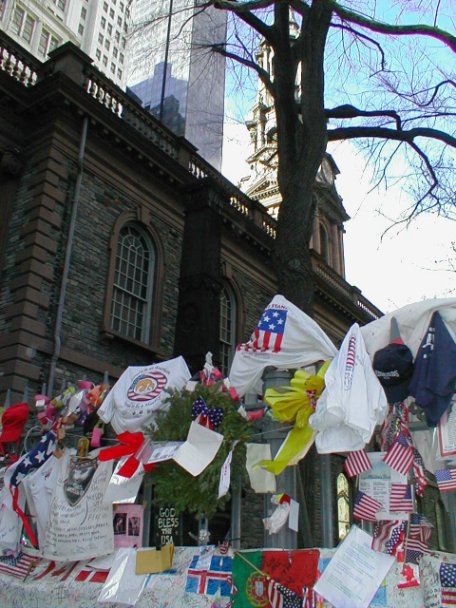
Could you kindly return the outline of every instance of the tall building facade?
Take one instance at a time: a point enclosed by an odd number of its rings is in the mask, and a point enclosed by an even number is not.
[[[224,44],[226,36],[226,13],[212,8],[201,9],[202,2],[193,0],[137,0],[132,6],[132,26],[129,52],[128,89],[141,103],[148,110],[176,134],[184,137],[194,145],[202,156],[216,168],[220,169],[222,152],[225,76],[225,59],[211,50],[213,44]]]
[[[49,52],[66,42],[70,41],[91,57],[95,66],[116,84],[125,89],[127,52],[127,34],[129,14],[129,0],[49,0],[45,2],[41,0],[0,0],[0,28],[41,61],[45,61]]]

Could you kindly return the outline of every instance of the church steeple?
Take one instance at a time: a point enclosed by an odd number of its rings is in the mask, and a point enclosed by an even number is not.
[[[261,202],[274,217],[278,216],[281,200],[277,179],[277,169],[276,118],[272,97],[260,79],[258,79],[257,98],[245,124],[250,134],[250,144],[249,155],[246,160],[250,168],[250,173],[240,180],[239,186],[248,196]],[[317,209],[310,247],[320,254],[326,263],[344,278],[345,270],[343,250],[343,223],[349,219],[335,185],[335,179],[339,171],[335,162],[330,154],[326,154],[319,171],[315,185],[315,195],[317,199]],[[256,56],[257,63],[273,77],[273,49],[263,40],[259,46]],[[292,11],[290,11],[290,37],[296,37],[299,33],[299,26]],[[297,84],[296,93],[299,98],[299,89]]]

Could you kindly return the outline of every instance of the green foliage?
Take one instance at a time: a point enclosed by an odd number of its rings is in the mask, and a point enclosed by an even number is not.
[[[177,512],[186,511],[211,517],[217,509],[222,507],[230,497],[229,493],[221,499],[217,499],[221,468],[235,440],[239,440],[234,450],[231,466],[231,487],[235,488],[241,483],[245,473],[246,443],[251,435],[251,423],[237,412],[238,404],[225,392],[220,392],[220,382],[210,387],[198,384],[193,392],[187,390],[170,392],[168,411],[159,413],[157,417],[157,429],[148,429],[152,441],[185,441],[192,421],[192,405],[199,395],[205,400],[207,406],[221,408],[224,413],[222,422],[216,430],[224,436],[224,440],[214,460],[198,477],[194,477],[171,460],[159,464],[155,471],[151,473],[154,486],[154,502],[158,505],[173,505]]]

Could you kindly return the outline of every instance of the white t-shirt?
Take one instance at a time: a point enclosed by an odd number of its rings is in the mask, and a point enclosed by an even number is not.
[[[122,374],[114,385],[98,410],[99,417],[106,423],[110,422],[116,433],[141,431],[144,427],[153,424],[156,411],[165,411],[169,405],[165,402],[169,394],[168,389],[183,389],[191,375],[183,356],[180,356],[167,361],[147,366],[130,366]]]
[[[113,510],[112,505],[103,503],[103,498],[112,473],[112,461],[99,461],[94,452],[90,453],[88,458],[80,459],[66,450],[56,465],[57,475],[54,492],[49,508],[49,517],[42,549],[43,557],[50,560],[67,561],[82,560],[109,554],[114,551]]]

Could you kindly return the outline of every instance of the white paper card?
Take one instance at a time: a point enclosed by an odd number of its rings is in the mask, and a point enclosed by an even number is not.
[[[151,445],[152,451],[145,464],[151,464],[160,462],[172,459],[175,454],[183,442],[179,441],[171,441],[167,442],[153,442]]]
[[[384,578],[395,561],[395,557],[371,549],[372,537],[356,526],[352,526],[351,530],[335,553],[332,559],[315,585],[314,590],[334,605],[335,608],[367,608]]]
[[[290,503],[290,509],[288,523],[288,527],[293,530],[297,532],[299,528],[299,503],[291,498]]]
[[[247,444],[246,461],[246,467],[249,477],[252,489],[257,493],[276,493],[276,478],[274,474],[256,465],[263,460],[271,460],[271,448],[270,444],[258,444],[253,443]]]
[[[180,447],[173,458],[175,462],[194,476],[198,476],[212,461],[215,457],[220,447],[224,436],[193,421],[190,427],[187,439]]]
[[[218,499],[222,498],[228,491],[230,485],[231,463],[233,454],[233,450],[230,450],[221,469],[220,476],[218,492]]]

